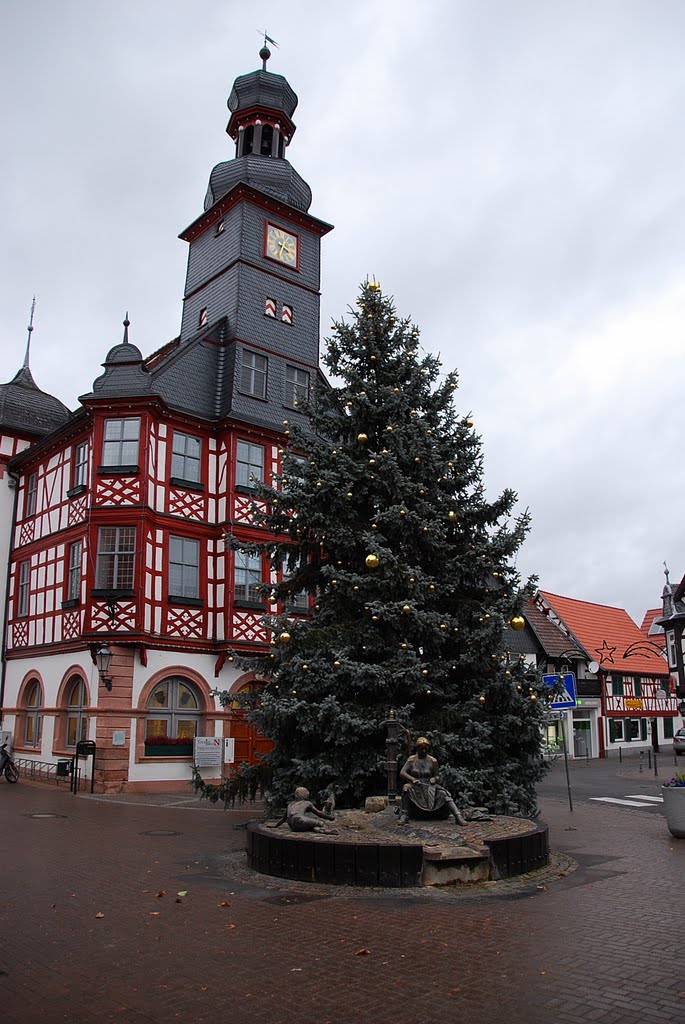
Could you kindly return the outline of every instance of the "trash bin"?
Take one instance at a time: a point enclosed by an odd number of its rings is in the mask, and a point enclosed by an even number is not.
[[[56,767],[56,777],[67,777],[70,773],[70,760],[58,760]]]

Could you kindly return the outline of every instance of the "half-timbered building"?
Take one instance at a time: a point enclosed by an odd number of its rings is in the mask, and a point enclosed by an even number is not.
[[[95,741],[95,784],[102,791],[185,787],[189,779],[193,737],[235,737],[235,761],[253,762],[266,745],[238,712],[223,711],[212,693],[215,686],[234,693],[257,682],[234,667],[230,650],[255,651],[267,645],[263,583],[270,581],[268,562],[241,549],[230,551],[223,541],[226,531],[247,542],[260,536],[249,514],[255,483],[279,473],[285,431],[302,416],[296,407],[318,381],[320,240],[332,227],[309,213],[311,190],[284,156],[293,135],[297,96],[283,77],[265,70],[269,52],[263,49],[261,69],[236,79],[230,95],[228,133],[235,145],[235,156],[212,169],[203,211],[180,236],[190,244],[180,336],[145,358],[130,338],[127,318],[121,343],[109,348],[99,375],[73,415],[65,415],[43,436],[30,435],[8,451],[7,473],[17,491],[7,534],[11,539],[4,673],[3,728],[13,731],[15,755],[49,766],[70,755],[82,739]],[[306,614],[307,598],[271,610]]]
[[[659,747],[664,741],[669,746],[675,727],[680,724],[675,684],[663,652],[657,644],[649,642],[624,609],[574,599],[538,590],[534,601],[538,609],[582,651],[582,657],[574,657],[579,673],[581,704],[570,712],[574,738],[582,730],[586,731],[590,752],[602,757],[619,748]]]

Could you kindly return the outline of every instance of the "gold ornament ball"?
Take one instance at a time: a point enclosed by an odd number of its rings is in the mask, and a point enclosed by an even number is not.
[[[408,613],[412,610],[410,605],[407,604],[403,605],[402,610],[404,613]]]
[[[365,432],[360,432],[358,435],[357,439],[359,443],[363,444],[367,442],[368,440],[368,436]]]
[[[374,553],[369,553],[365,559],[365,563],[368,569],[374,569],[378,567],[380,563],[379,557]]]
[[[453,521],[457,519],[457,515],[456,511],[452,510],[450,510],[448,514],[448,518],[452,521]]]
[[[279,636],[279,641],[284,644],[290,643],[291,638],[291,634],[287,631],[282,631]]]
[[[510,621],[510,624],[513,629],[518,631],[522,630],[525,626],[525,620],[523,616],[519,615],[515,615]]]
[[[479,697],[479,701],[481,702],[485,702],[485,698],[486,699],[484,695],[482,695]]]

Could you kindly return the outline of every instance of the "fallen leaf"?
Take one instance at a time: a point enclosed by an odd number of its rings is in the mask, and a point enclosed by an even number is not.
[[[160,890],[156,893],[156,897],[159,898],[164,896],[165,894],[165,890]]]
[[[359,956],[363,956],[368,955],[370,954],[370,950],[366,948],[362,948],[362,949],[356,951],[354,955]]]
[[[295,972],[302,972],[303,969],[301,968],[292,968],[290,973]]]
[[[229,907],[231,906],[230,902],[224,901],[222,901],[216,905],[219,907]]]
[[[227,925],[227,928],[231,929],[235,929],[236,927],[237,926],[233,923],[231,923]]]
[[[102,919],[100,918],[104,918],[105,914],[102,912],[98,912],[95,914],[95,918]]]
[[[148,912],[149,914],[149,916],[160,916],[160,912]]]
[[[546,971],[542,970],[539,972],[541,976],[542,976],[546,975]]]
[[[177,896],[181,897],[185,897],[187,895],[188,891],[187,890],[184,890],[177,892]]]

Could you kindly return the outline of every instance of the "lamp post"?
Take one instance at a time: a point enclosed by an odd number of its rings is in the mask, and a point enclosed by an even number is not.
[[[383,723],[387,728],[386,750],[387,784],[388,806],[395,805],[397,798],[397,777],[398,767],[397,756],[399,744],[400,723],[396,719],[395,709],[390,709],[388,717]]]
[[[95,658],[100,680],[108,691],[112,691],[112,678],[109,674],[109,670],[111,665],[113,654],[105,643],[96,652]]]

